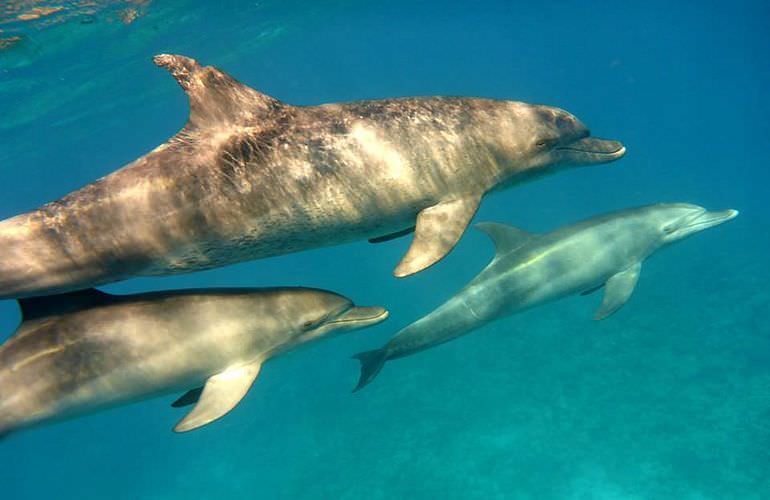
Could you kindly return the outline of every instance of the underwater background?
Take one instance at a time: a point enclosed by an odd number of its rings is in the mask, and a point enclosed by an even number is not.
[[[126,164],[172,136],[187,121],[187,98],[167,72],[151,64],[155,53],[180,53],[222,69],[244,83],[294,105],[411,95],[461,95],[513,99],[559,106],[577,115],[597,136],[623,140],[629,154],[618,162],[567,171],[487,197],[475,220],[504,222],[539,233],[606,211],[654,202],[692,202],[714,210],[734,207],[742,213],[736,220],[668,248],[646,262],[634,295],[623,309],[602,323],[590,320],[601,296],[574,297],[501,320],[460,339],[389,364],[367,389],[351,395],[358,376],[357,352],[377,348],[399,330],[445,301],[492,259],[493,247],[485,236],[471,228],[448,258],[416,276],[397,281],[390,273],[409,245],[409,237],[373,246],[363,242],[267,259],[184,276],[132,280],[104,287],[113,294],[188,287],[300,285],[336,290],[361,304],[382,304],[392,317],[382,325],[319,342],[268,362],[245,400],[225,418],[196,432],[178,436],[170,430],[186,411],[170,408],[171,395],[12,435],[0,444],[0,499],[267,498],[450,498],[685,499],[770,498],[770,209],[770,98],[770,3],[762,0],[589,2],[295,1],[199,2],[191,0],[52,2],[0,0],[0,218],[10,217],[57,198]],[[13,300],[0,302],[0,338],[5,339],[16,327],[20,316]]]

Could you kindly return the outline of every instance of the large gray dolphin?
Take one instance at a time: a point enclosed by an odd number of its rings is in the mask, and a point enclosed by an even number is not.
[[[193,290],[114,296],[92,289],[56,296],[19,300],[23,320],[14,336],[0,346],[0,435],[36,424],[75,416],[100,409],[172,392],[191,390],[176,402],[175,407],[198,402],[193,410],[174,427],[177,432],[185,432],[207,424],[227,414],[246,394],[266,360],[304,343],[335,333],[379,323],[387,317],[387,311],[379,307],[356,307],[349,299],[331,292],[305,288],[275,288],[271,289],[223,289]]]
[[[618,310],[630,298],[638,279],[642,262],[657,249],[734,218],[739,213],[734,210],[710,212],[699,206],[681,203],[652,205],[619,211],[600,216],[541,235],[534,235],[507,225],[492,223],[481,223],[476,226],[489,235],[496,246],[496,256],[488,266],[460,291],[432,312],[400,331],[381,349],[360,353],[356,357],[361,363],[361,377],[355,390],[361,389],[377,375],[386,361],[406,356],[464,335],[493,320],[576,293],[586,294],[605,287],[604,297],[595,319],[603,319]]]
[[[572,165],[605,163],[622,157],[626,149],[618,142],[591,138],[588,129],[571,114],[556,108],[509,101],[463,98],[404,98],[302,107],[285,104],[242,84],[214,67],[203,67],[188,57],[160,54],[154,62],[168,69],[190,98],[190,120],[179,133],[153,151],[100,180],[36,210],[0,222],[0,298],[44,295],[86,288],[139,275],[163,275],[200,270],[242,261],[367,238],[379,242],[416,228],[413,243],[394,273],[404,277],[434,264],[453,248],[475,213],[483,194]]]

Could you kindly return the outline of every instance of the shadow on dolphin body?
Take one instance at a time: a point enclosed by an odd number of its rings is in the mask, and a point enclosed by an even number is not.
[[[374,379],[388,360],[404,357],[454,339],[497,319],[576,293],[587,294],[605,288],[602,304],[593,319],[600,320],[610,316],[626,303],[635,288],[643,261],[656,250],[694,234],[731,220],[739,214],[736,210],[711,212],[691,204],[676,203],[652,205],[618,211],[596,217],[541,235],[535,235],[507,225],[487,222],[477,224],[477,228],[489,235],[496,247],[496,254],[491,263],[460,291],[432,312],[401,330],[383,348],[354,355],[361,365],[360,379],[353,392],[360,390]]]
[[[208,269],[237,262],[359,240],[385,241],[415,229],[412,244],[393,273],[399,277],[415,274],[442,259],[460,239],[485,194],[571,166],[607,163],[623,156],[626,150],[620,142],[591,137],[588,128],[569,112],[553,107],[501,100],[452,97],[420,97],[361,101],[310,106],[293,106],[246,86],[215,67],[204,67],[188,57],[164,54],[155,57],[155,64],[168,70],[189,97],[189,120],[181,131],[157,148],[111,174],[38,209],[0,222],[0,298],[16,298],[61,293],[140,276],[159,276]]]
[[[387,318],[388,312],[380,307],[359,307],[343,296],[327,291],[305,288],[266,288],[262,289],[214,289],[186,290],[117,296],[91,289],[61,295],[19,300],[23,319],[15,334],[0,347],[0,435],[31,426],[73,417],[98,410],[169,393],[188,391],[171,406],[196,405],[176,426],[175,431],[184,432],[196,429],[222,417],[235,407],[245,395],[268,359],[313,340],[379,323]]]

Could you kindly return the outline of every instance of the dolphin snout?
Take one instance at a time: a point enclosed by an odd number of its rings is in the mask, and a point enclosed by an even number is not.
[[[345,325],[345,326],[357,328],[376,324],[382,322],[389,316],[389,312],[385,308],[377,306],[371,306],[367,307],[361,306],[355,306],[345,312],[329,323],[338,326]]]
[[[688,224],[688,227],[693,228],[706,229],[726,222],[733,219],[739,215],[739,211],[734,209],[726,209],[728,210],[716,211],[709,211],[705,210],[696,216],[693,221]]]
[[[620,158],[625,155],[626,149],[621,142],[613,140],[609,140],[593,137],[586,137],[570,143],[556,148],[556,150],[563,155],[562,161],[567,162],[581,164],[593,164],[610,162]]]

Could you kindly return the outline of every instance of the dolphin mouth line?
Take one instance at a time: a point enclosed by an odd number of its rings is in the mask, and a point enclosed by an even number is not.
[[[367,316],[362,316],[344,317],[328,322],[327,325],[334,325],[363,323],[378,322],[385,320],[389,314],[388,310],[382,309],[375,314]]]
[[[730,209],[719,212],[713,212],[705,211],[692,218],[685,226],[687,229],[698,228],[704,226],[709,227],[726,222],[736,217],[740,213],[736,210]]]
[[[554,149],[557,151],[561,151],[583,153],[599,156],[605,156],[609,157],[614,156],[622,156],[626,150],[625,146],[620,145],[616,150],[610,151],[593,150],[588,148],[583,148],[572,146],[568,146],[558,147]]]

